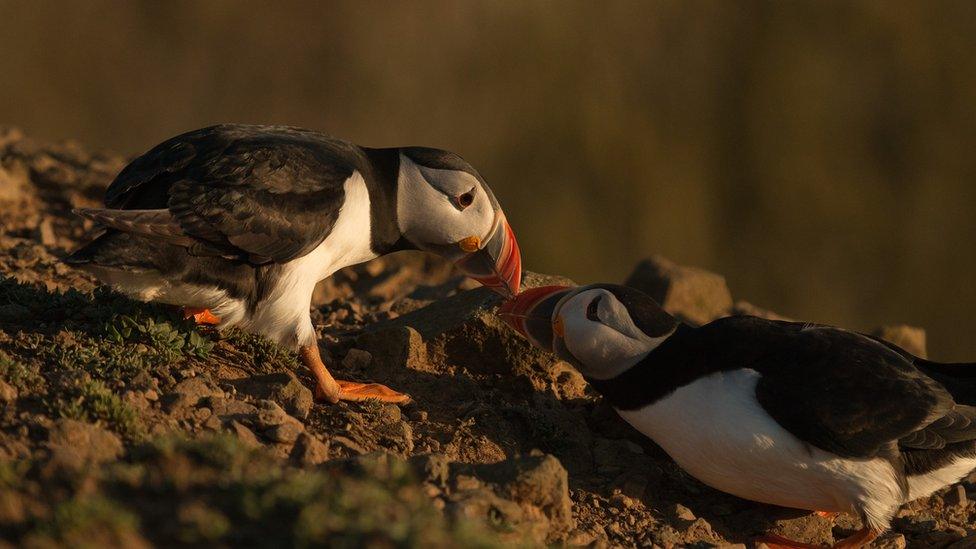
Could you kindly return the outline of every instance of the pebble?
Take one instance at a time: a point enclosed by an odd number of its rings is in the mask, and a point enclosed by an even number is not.
[[[18,399],[18,390],[14,387],[2,380],[0,380],[0,401],[12,401]]]
[[[690,509],[683,505],[679,503],[674,505],[673,510],[673,515],[678,519],[685,521],[695,521],[697,517],[695,515]]]
[[[945,494],[944,500],[947,504],[961,507],[965,507],[968,502],[966,491],[964,485],[958,484],[951,487],[946,495]]]

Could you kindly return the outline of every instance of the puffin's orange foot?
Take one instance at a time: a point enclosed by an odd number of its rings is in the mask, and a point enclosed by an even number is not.
[[[217,325],[221,322],[220,318],[212,314],[208,308],[197,308],[183,307],[184,319],[193,319],[196,324],[203,325]]]
[[[764,546],[770,549],[823,549],[821,546],[794,541],[784,537],[774,534],[767,534],[753,540],[754,546],[758,548]]]
[[[821,517],[829,519],[834,519],[840,514],[839,512],[821,511],[814,511],[814,514]]]
[[[383,402],[398,404],[404,404],[408,403],[412,400],[408,395],[397,392],[381,384],[373,383],[363,383],[347,381],[337,381],[340,388],[339,399],[349,401],[361,401],[373,399]]]

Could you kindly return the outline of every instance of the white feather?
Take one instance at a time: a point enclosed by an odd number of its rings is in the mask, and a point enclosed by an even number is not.
[[[884,529],[904,500],[894,468],[888,461],[880,458],[860,460],[846,459],[806,444],[779,425],[756,400],[755,388],[761,374],[753,370],[743,369],[712,374],[678,389],[670,395],[639,410],[618,412],[629,423],[659,444],[681,467],[704,483],[722,491],[747,499],[793,508],[826,511],[862,511],[872,526]]]

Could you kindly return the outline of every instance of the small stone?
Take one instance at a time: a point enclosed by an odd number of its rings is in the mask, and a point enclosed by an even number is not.
[[[56,245],[57,241],[56,235],[53,226],[51,217],[45,217],[37,227],[39,239],[44,246],[52,247]]]
[[[903,534],[894,532],[887,532],[887,533],[873,541],[871,544],[872,549],[905,549],[907,544]]]
[[[144,396],[149,402],[154,402],[159,400],[159,396],[156,390],[152,389],[144,391]]]
[[[299,381],[295,375],[289,372],[271,374],[255,376],[233,382],[234,387],[240,392],[261,399],[268,399],[274,401],[290,414],[302,419],[307,417],[313,404],[313,393]]]
[[[329,460],[329,449],[328,445],[322,442],[317,438],[306,432],[301,432],[297,438],[294,446],[290,455],[290,459],[296,463],[305,466],[314,466]]]
[[[372,361],[372,354],[364,350],[353,348],[348,351],[342,362],[342,367],[346,370],[361,371],[365,371]]]
[[[59,467],[63,467],[69,470],[78,471],[91,465],[113,460],[122,455],[123,447],[121,440],[113,433],[93,424],[71,419],[60,419],[50,431],[47,445],[51,452],[51,463]]]
[[[610,499],[610,503],[618,509],[623,510],[630,509],[637,506],[637,501],[632,498],[622,494],[617,493],[613,495]]]
[[[272,441],[281,443],[290,444],[295,442],[304,431],[304,427],[300,423],[294,422],[286,422],[264,431],[264,435]]]
[[[248,447],[254,448],[259,447],[262,445],[255,434],[246,426],[236,420],[231,420],[224,426],[228,431],[236,436],[241,443]]]
[[[926,334],[925,329],[901,324],[880,327],[872,331],[873,335],[891,343],[920,358],[927,358]]]
[[[213,387],[203,379],[199,377],[192,377],[177,384],[173,391],[164,397],[164,404],[168,412],[182,408],[196,406],[203,398],[215,396],[218,397],[223,397],[223,392],[215,387]]]
[[[5,401],[7,402],[15,400],[18,398],[18,390],[14,387],[3,380],[0,380],[0,401]]]
[[[150,407],[150,402],[145,397],[144,393],[136,391],[127,391],[122,395],[125,402],[137,410],[144,411]]]
[[[944,498],[944,500],[947,504],[961,507],[965,507],[968,502],[966,491],[964,486],[958,484],[951,487]]]
[[[674,505],[672,512],[673,516],[678,519],[684,521],[689,521],[687,522],[695,521],[697,517],[695,515],[691,510],[682,504],[679,503]]]

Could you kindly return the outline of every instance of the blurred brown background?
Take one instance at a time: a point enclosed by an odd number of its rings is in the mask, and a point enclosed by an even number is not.
[[[520,238],[528,269],[566,274],[581,282],[622,279],[640,257],[656,253],[726,274],[735,295],[791,316],[861,329],[900,320],[928,327],[931,355],[945,360],[976,357],[976,2],[524,2],[515,0],[475,2],[35,2],[0,0],[0,123],[20,126],[39,138],[66,138],[135,155],[172,134],[217,122],[282,123],[314,128],[372,146],[422,144],[454,149],[478,167],[499,195]]]

